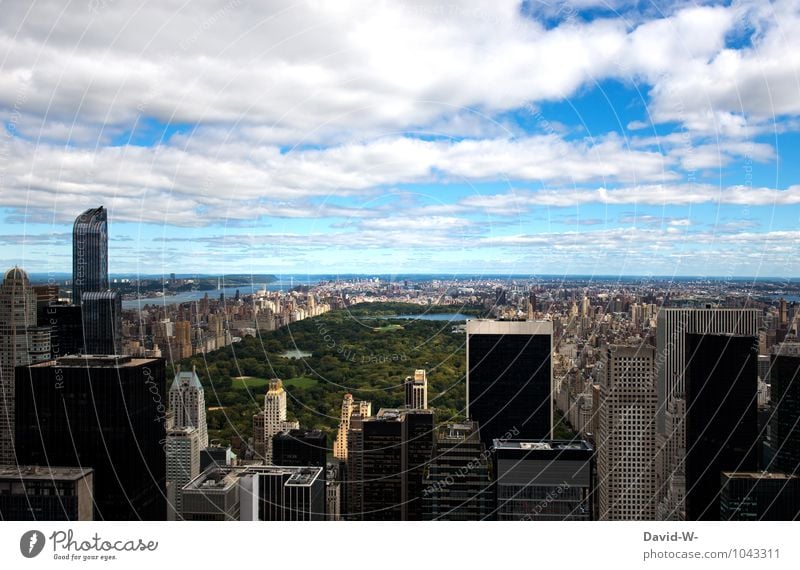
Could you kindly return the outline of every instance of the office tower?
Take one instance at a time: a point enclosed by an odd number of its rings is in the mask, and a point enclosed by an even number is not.
[[[188,521],[240,521],[240,510],[241,506],[239,474],[243,468],[228,467],[211,467],[190,481],[182,490],[181,519]]]
[[[656,329],[658,406],[656,412],[657,446],[659,450],[657,461],[657,490],[660,503],[657,510],[657,519],[683,520],[685,516],[685,494],[686,490],[685,473],[686,435],[684,421],[686,412],[685,377],[686,356],[685,337],[687,333],[710,334],[730,334],[758,336],[762,320],[762,311],[754,309],[731,309],[717,308],[687,309],[678,308],[674,309],[662,309],[658,312]]]
[[[182,489],[190,481],[200,474],[200,441],[198,431],[193,427],[168,429],[166,439],[166,477],[168,493],[168,507],[167,520],[180,520],[180,514],[182,510]]]
[[[325,510],[326,516],[326,520],[331,521],[337,521],[341,520],[342,510],[341,511],[342,501],[342,491],[337,468],[333,466],[327,466],[326,481],[326,505]]]
[[[381,409],[376,417],[366,418],[362,421],[363,453],[363,461],[361,481],[362,507],[360,513],[362,520],[401,520],[402,482],[402,432],[401,415],[398,410]]]
[[[600,397],[599,406],[599,429],[596,436],[599,506],[598,519],[603,520],[654,520],[656,503],[655,457],[656,451],[655,417],[657,402],[655,379],[655,348],[647,345],[611,345],[604,348],[599,368]]]
[[[280,432],[273,437],[273,464],[281,466],[303,466],[326,467],[327,445],[327,434],[319,430],[292,429],[287,431]],[[327,473],[323,473],[324,478]]]
[[[209,466],[222,467],[235,465],[237,458],[230,445],[226,446],[210,445],[200,451],[200,472],[205,471]]]
[[[532,440],[494,440],[497,503],[496,514],[498,520],[533,520],[542,521],[565,520],[594,520],[594,482],[595,478],[594,449],[587,441]]]
[[[364,455],[363,421],[371,415],[371,405],[367,403],[350,416],[346,445],[348,455],[346,462],[341,462],[345,468],[343,478],[345,485],[343,496],[344,500],[343,512],[349,520],[362,520],[363,511],[364,471],[363,473]],[[362,415],[362,411],[367,413]]]
[[[433,441],[434,416],[430,410],[411,410],[381,409],[377,416],[362,420],[363,453],[363,485],[362,514],[364,520],[422,520],[423,474],[431,456]]]
[[[401,485],[401,520],[416,521],[423,520],[423,505],[422,501],[424,486],[423,482],[425,470],[431,458],[433,448],[434,430],[434,416],[431,410],[408,410],[401,413],[402,432],[401,465],[402,472]]]
[[[347,461],[347,435],[349,430],[350,420],[353,410],[353,395],[348,393],[344,395],[341,410],[340,423],[336,439],[335,438],[333,454],[335,458],[343,461]]]
[[[479,436],[477,422],[449,423],[438,428],[432,457],[423,482],[423,519],[428,520],[459,520],[470,521],[485,520],[492,515],[494,499],[493,491],[490,487],[490,467],[487,454]]]
[[[800,475],[800,342],[787,340],[773,348],[771,372],[771,393],[769,433],[767,444],[772,457],[771,470],[791,474]]]
[[[755,471],[758,467],[759,438],[757,420],[757,336],[744,336],[729,334],[687,334],[685,379],[686,397],[686,493],[685,498],[686,520],[719,520],[720,512],[719,494],[721,489],[720,476],[723,471]]]
[[[122,338],[121,299],[118,293],[110,291],[93,292],[85,291],[82,295],[81,311],[82,315],[84,340],[84,353],[92,355],[105,355],[122,354]]]
[[[541,439],[550,437],[553,423],[552,384],[552,322],[469,320],[467,324],[467,417],[480,425],[481,439],[488,450],[494,439],[507,437],[508,433],[516,431],[518,437],[526,439]]]
[[[197,430],[201,450],[209,446],[206,415],[206,404],[204,396],[204,390],[196,373],[196,368],[193,366],[191,371],[181,371],[179,366],[169,390],[169,409],[174,413],[174,428],[187,428],[191,427]]]
[[[326,487],[322,467],[251,466],[247,466],[240,474],[240,520],[277,521],[318,521],[325,520]]]
[[[759,471],[760,472],[725,472],[721,473],[720,520],[753,521],[787,521],[800,520],[800,477],[792,475]]]
[[[0,466],[0,521],[93,521],[93,473],[92,468],[36,466]]]
[[[73,269],[72,300],[74,305],[81,306],[83,292],[103,292],[109,290],[108,269],[108,252],[107,211],[103,206],[86,210],[76,218],[73,228]]]
[[[191,333],[191,325],[188,321],[180,320],[174,323],[174,350],[172,355],[174,359],[183,359],[191,357],[193,352],[192,348]]]
[[[264,409],[254,416],[254,429],[255,451],[258,456],[262,457],[267,465],[273,464],[272,454],[273,438],[279,432],[300,428],[298,422],[287,421],[287,396],[280,379],[272,379],[264,400]]]
[[[165,362],[160,359],[138,359],[127,356],[78,356],[62,358],[18,368],[16,374],[17,404],[16,433],[20,463],[92,467],[94,471],[95,520],[166,520],[166,457],[164,452],[166,401]]]
[[[412,409],[427,409],[428,405],[428,388],[426,371],[421,369],[417,369],[413,376],[406,377],[405,382],[405,406]]]
[[[84,353],[82,312],[80,306],[71,305],[58,303],[59,304],[49,304],[39,312],[39,326],[46,327],[50,329],[51,358],[59,358],[59,357]]]
[[[3,281],[0,285],[0,464],[11,465],[17,464],[14,446],[15,416],[15,367],[48,359],[50,355],[50,342],[49,329],[45,327],[37,327],[36,300],[27,275],[22,269],[16,267],[6,271]]]

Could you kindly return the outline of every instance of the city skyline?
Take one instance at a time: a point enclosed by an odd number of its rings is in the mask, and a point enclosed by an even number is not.
[[[800,22],[798,2],[674,5],[651,10],[631,2],[444,4],[395,3],[341,6],[275,3],[267,9],[232,0],[185,10],[169,4],[136,8],[115,2],[94,2],[80,10],[59,11],[53,4],[9,5],[0,28],[6,63],[0,70],[0,106],[4,127],[0,143],[0,263],[33,273],[68,268],[71,222],[83,209],[104,205],[109,211],[110,272],[211,272],[238,273],[399,272],[759,276],[800,276],[796,207],[800,204],[798,134],[795,55],[800,40],[784,32]],[[143,46],[135,32],[162,21]],[[58,18],[58,34],[40,24]]]

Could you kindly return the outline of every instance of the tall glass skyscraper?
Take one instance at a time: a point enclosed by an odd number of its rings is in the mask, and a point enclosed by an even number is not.
[[[76,218],[73,228],[73,281],[72,296],[73,304],[80,306],[82,292],[97,292],[109,290],[108,269],[108,252],[107,211],[103,206],[85,211]]]

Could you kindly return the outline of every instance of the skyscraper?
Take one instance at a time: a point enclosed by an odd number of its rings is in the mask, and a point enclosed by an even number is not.
[[[422,520],[423,477],[425,468],[430,460],[433,444],[434,417],[430,410],[413,410],[381,409],[376,416],[363,420],[363,520]]]
[[[527,520],[544,521],[567,520],[593,520],[594,486],[595,475],[594,450],[588,442],[548,440],[536,441],[511,439],[494,441],[497,503],[496,514],[498,520]]]
[[[196,428],[199,440],[200,450],[208,448],[208,436],[206,414],[206,404],[204,396],[204,390],[196,373],[196,368],[193,366],[191,371],[181,371],[179,367],[169,390],[169,406],[174,416],[174,428]]]
[[[168,520],[179,520],[182,509],[182,488],[200,473],[200,450],[199,433],[193,426],[184,428],[174,428],[167,431],[166,442],[166,476],[168,495]]]
[[[20,463],[29,464],[91,467],[94,471],[95,520],[166,520],[166,456],[164,452],[166,403],[165,365],[163,360],[122,357],[63,357],[16,369],[17,409],[16,427],[17,449]]]
[[[550,436],[553,423],[552,384],[552,322],[468,320],[467,325],[467,412],[468,418],[479,423],[481,438],[487,448],[491,447],[493,439],[504,437],[506,433],[516,430],[520,438],[531,439],[544,439]]]
[[[280,379],[274,379],[270,381],[269,388],[264,399],[264,409],[254,416],[254,437],[256,454],[264,458],[265,464],[273,465],[273,437],[280,432],[299,428],[298,422],[287,421],[287,396]]]
[[[720,519],[724,521],[732,520],[743,521],[785,521],[800,520],[800,477],[781,473],[761,472],[725,472],[721,473]]]
[[[684,420],[686,411],[685,378],[686,355],[685,338],[686,333],[711,334],[737,334],[757,337],[762,320],[761,311],[756,309],[703,308],[699,309],[670,308],[659,310],[657,317],[656,341],[657,355],[657,382],[658,404],[656,412],[657,447],[659,451],[657,459],[657,492],[660,503],[657,510],[657,518],[681,520],[685,517],[685,506],[684,502],[686,490],[685,473],[686,436]]]
[[[771,392],[769,436],[767,443],[773,459],[769,469],[789,474],[800,475],[800,343],[797,339],[787,340],[773,348],[771,372]]]
[[[273,464],[281,466],[292,466],[305,467],[310,466],[326,468],[327,444],[327,435],[320,430],[293,429],[280,432],[273,437]],[[323,470],[323,479],[327,474]]]
[[[758,467],[759,440],[757,416],[757,361],[758,351],[757,336],[745,336],[729,334],[687,334],[685,379],[686,397],[686,520],[719,520],[720,510],[721,475],[723,471],[756,471]]]
[[[413,376],[406,377],[405,382],[405,406],[412,409],[427,409],[428,405],[428,388],[426,370],[422,369],[417,369]]]
[[[48,359],[50,355],[50,342],[49,329],[45,327],[37,327],[36,300],[27,275],[22,269],[15,267],[5,273],[3,282],[0,286],[0,464],[13,465],[17,464],[14,446],[15,416],[15,367]]]
[[[344,395],[341,410],[340,423],[336,439],[335,438],[333,453],[334,457],[343,461],[347,461],[347,437],[350,423],[350,419],[353,412],[353,398],[352,394],[348,393]]]
[[[423,519],[428,520],[457,520],[474,521],[487,519],[492,514],[494,499],[493,491],[490,487],[490,467],[487,455],[479,437],[478,424],[473,422],[447,424],[439,427],[436,437],[431,461],[427,468],[423,486]]]
[[[108,269],[108,251],[107,212],[105,208],[101,206],[84,211],[76,218],[73,228],[73,272],[72,295],[73,305],[81,306],[83,292],[100,292],[109,290]]]
[[[121,298],[117,292],[107,291],[101,291],[95,292],[85,291],[82,295],[81,309],[83,326],[84,342],[84,353],[91,355],[103,355],[122,354],[122,337]]]
[[[599,432],[595,435],[598,459],[599,520],[655,520],[656,495],[655,462],[656,450],[655,416],[657,401],[655,381],[655,348],[647,345],[611,345],[604,348],[599,370],[600,395],[599,408]]]

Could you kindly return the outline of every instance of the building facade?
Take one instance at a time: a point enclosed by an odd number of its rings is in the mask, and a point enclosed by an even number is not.
[[[199,441],[201,451],[209,446],[206,413],[206,405],[203,388],[197,375],[194,365],[191,371],[181,371],[179,367],[169,390],[169,407],[174,415],[174,428],[196,428]]]

